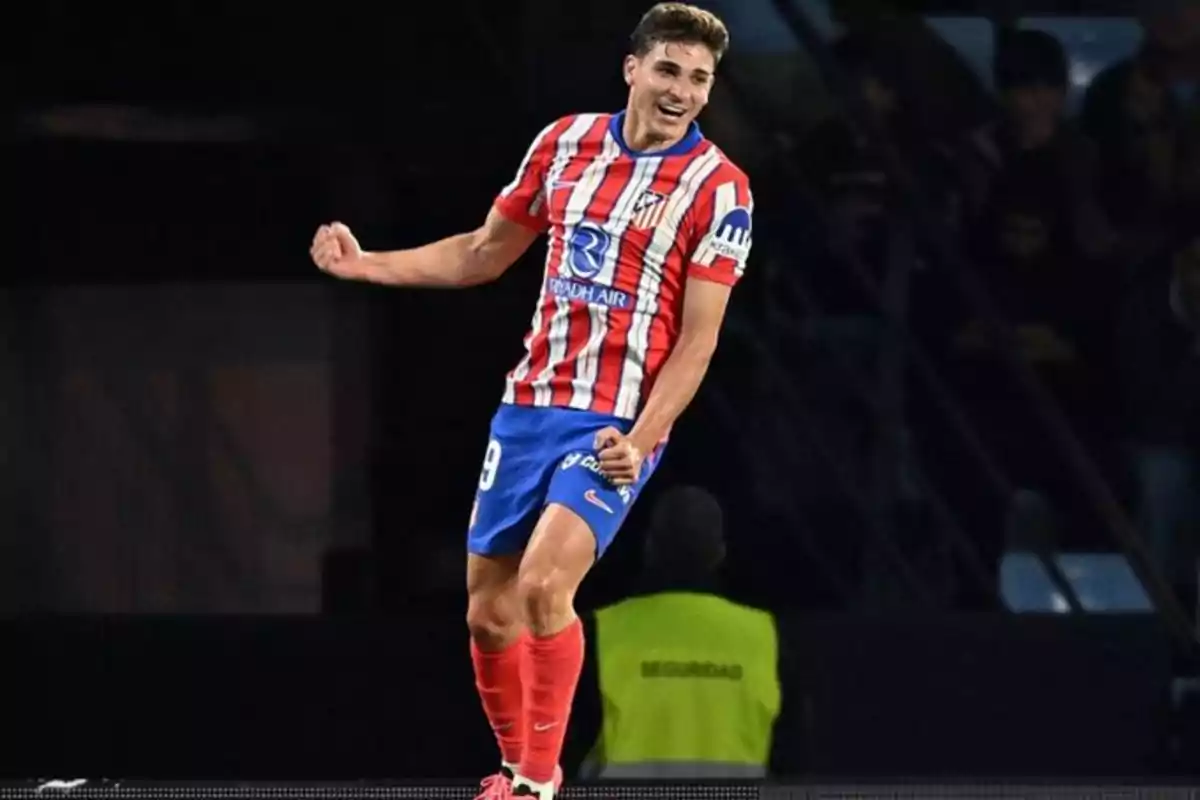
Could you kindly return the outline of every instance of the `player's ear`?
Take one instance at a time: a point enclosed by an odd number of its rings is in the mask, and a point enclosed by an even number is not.
[[[623,73],[626,84],[632,87],[634,72],[639,60],[632,54],[626,56],[623,65]]]

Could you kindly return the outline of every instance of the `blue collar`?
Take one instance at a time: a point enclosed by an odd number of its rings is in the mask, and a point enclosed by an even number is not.
[[[703,140],[703,135],[696,121],[692,121],[689,125],[688,131],[682,139],[670,147],[663,150],[651,151],[636,151],[630,148],[624,139],[622,126],[627,113],[623,110],[611,116],[609,126],[610,132],[624,153],[632,158],[647,157],[663,157],[687,154],[697,146]]]

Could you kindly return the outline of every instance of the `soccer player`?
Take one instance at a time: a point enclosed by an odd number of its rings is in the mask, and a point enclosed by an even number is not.
[[[671,427],[696,393],[715,350],[731,289],[742,275],[750,248],[752,200],[746,175],[701,133],[695,119],[708,101],[718,63],[729,45],[726,27],[714,14],[682,3],[659,3],[643,15],[622,68],[629,91],[626,109],[616,114],[571,114],[539,132],[510,183],[500,191],[481,228],[420,247],[392,252],[366,252],[340,222],[318,228],[310,253],[321,270],[341,278],[397,286],[472,286],[495,280],[544,232],[548,237],[544,279],[521,360],[509,374],[487,443],[467,535],[468,624],[477,688],[501,752],[502,770],[485,780],[481,798],[553,798],[562,779],[558,762],[584,653],[581,625],[572,605],[585,574],[609,546],[630,507],[660,461]]]

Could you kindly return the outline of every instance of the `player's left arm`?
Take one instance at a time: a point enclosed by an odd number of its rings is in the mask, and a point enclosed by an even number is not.
[[[679,337],[671,353],[665,361],[629,438],[640,453],[649,453],[666,437],[674,423],[692,401],[707,372],[716,349],[732,290],[743,274],[750,251],[753,203],[747,179],[740,173],[715,185],[698,208],[696,222],[700,236],[688,265]]]
[[[641,454],[649,453],[665,438],[677,419],[692,401],[707,372],[716,347],[732,288],[728,285],[690,276],[687,281],[679,339],[664,363],[643,409],[630,433],[630,439]]]

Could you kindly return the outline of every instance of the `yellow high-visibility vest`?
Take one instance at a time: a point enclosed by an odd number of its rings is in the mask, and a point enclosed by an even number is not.
[[[602,710],[601,733],[587,770],[599,778],[653,779],[755,778],[766,776],[774,724],[780,710],[781,696],[778,674],[778,640],[773,615],[705,593],[671,592],[629,599],[597,612],[595,637]]]

